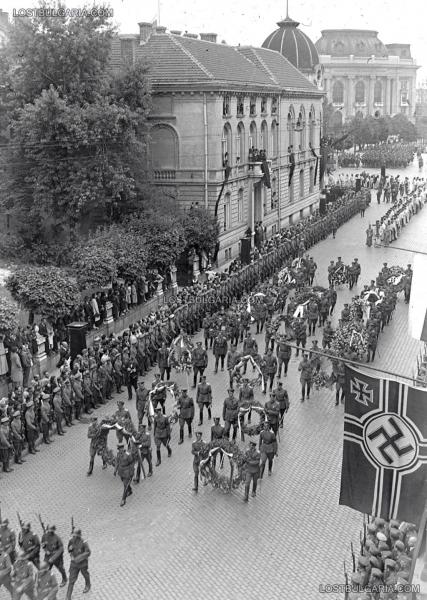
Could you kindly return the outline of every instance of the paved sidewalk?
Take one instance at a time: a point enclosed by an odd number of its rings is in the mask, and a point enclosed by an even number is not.
[[[341,406],[335,407],[333,391],[323,390],[313,393],[310,401],[300,404],[298,360],[293,356],[286,384],[291,400],[272,477],[264,478],[257,498],[244,505],[242,489],[226,496],[208,486],[195,495],[191,490],[193,477],[190,439],[178,446],[178,426],[174,427],[172,434],[173,455],[169,460],[163,452],[162,465],[154,470],[153,477],[134,487],[134,493],[124,508],[119,507],[122,486],[109,469],[103,472],[97,458],[93,477],[87,478],[88,454],[87,427],[79,425],[67,430],[66,436],[29,459],[11,475],[2,475],[0,482],[2,512],[16,525],[16,510],[38,530],[36,515],[39,511],[46,522],[54,523],[66,542],[72,515],[93,549],[90,566],[93,582],[93,592],[82,595],[83,581],[78,581],[73,599],[114,600],[121,598],[136,600],[195,600],[206,595],[213,600],[284,600],[317,600],[325,597],[319,590],[319,584],[343,583],[343,559],[350,568],[350,540],[357,546],[363,516],[338,504],[343,423]],[[392,249],[365,247],[365,228],[389,208],[374,201],[362,220],[358,215],[338,230],[336,239],[329,238],[311,250],[318,265],[317,284],[326,285],[327,263],[339,254],[347,263],[357,256],[362,266],[360,285],[375,277],[383,262],[405,265],[409,261],[405,255]],[[377,365],[410,373],[418,346],[406,333],[407,306],[400,299],[392,324],[382,334]],[[213,358],[211,354],[207,375],[214,388],[213,415],[221,414],[228,381],[224,373],[213,374]],[[426,207],[407,227],[399,239],[399,245],[422,243],[427,222]],[[343,304],[353,295],[344,287],[339,293],[336,314],[338,318]],[[97,415],[112,413],[116,406],[113,401]],[[204,439],[209,439],[210,422],[202,427]],[[186,378],[181,374],[173,377],[183,387],[186,383]],[[343,598],[337,594],[328,594],[328,600]],[[264,340],[257,336],[260,349],[264,350]],[[154,377],[153,372],[145,379],[149,386]],[[115,447],[114,434],[110,434],[110,447]],[[257,396],[262,402],[265,398],[258,389]],[[64,599],[65,591],[61,590],[57,598]],[[134,401],[129,404],[135,416]]]

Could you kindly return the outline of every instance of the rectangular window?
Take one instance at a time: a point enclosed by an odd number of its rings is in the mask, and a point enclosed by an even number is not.
[[[224,231],[230,230],[231,222],[230,200],[228,196],[228,198],[223,205],[224,211],[224,222],[223,220],[224,227]]]
[[[236,159],[237,162],[237,159],[241,159],[238,161],[241,162],[242,158],[240,154],[241,146],[241,140],[240,135],[237,135],[235,139],[235,147],[236,155],[235,153]]]
[[[240,191],[238,196],[237,211],[237,218],[239,223],[241,223],[243,220],[243,191]]]

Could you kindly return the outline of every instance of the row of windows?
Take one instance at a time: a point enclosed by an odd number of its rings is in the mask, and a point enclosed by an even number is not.
[[[344,83],[338,80],[333,83],[332,92],[332,102],[336,104],[340,104],[344,103]],[[366,87],[364,81],[357,81],[354,91],[354,102],[361,104],[365,103],[366,91]],[[377,80],[374,85],[374,97],[373,102],[379,104],[383,103],[384,91],[384,87],[381,81]],[[401,83],[401,90],[402,94],[407,93],[408,85],[408,81],[404,80]]]
[[[223,208],[223,231],[227,231],[234,226],[242,224],[245,220],[244,205],[244,190],[240,187],[237,197],[237,204],[236,211],[233,211],[232,200],[230,192],[227,192],[224,197]],[[278,205],[277,182],[276,176],[271,179],[271,192],[269,195],[266,188],[262,188],[263,198],[263,214],[265,215],[272,211],[277,209]],[[303,199],[305,195],[305,172],[302,168],[299,173],[299,198]],[[309,168],[309,193],[313,193],[314,189],[314,166]],[[294,183],[289,188],[289,198],[291,204],[294,200]],[[270,201],[268,206],[268,199]]]
[[[251,96],[249,104],[249,116],[255,116],[257,113],[257,106],[259,106],[261,115],[267,114],[269,109],[271,115],[276,115],[278,111],[278,98],[273,98],[269,99],[263,96],[259,99],[255,96]],[[223,117],[232,117],[232,97],[226,94],[223,99]],[[245,116],[245,95],[239,95],[236,99],[236,116],[241,117]]]

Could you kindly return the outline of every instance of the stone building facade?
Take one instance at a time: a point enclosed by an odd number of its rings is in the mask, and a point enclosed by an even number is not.
[[[220,245],[218,260],[221,265],[240,255],[240,242],[249,226],[254,233],[255,223],[262,221],[268,237],[317,207],[319,196],[319,181],[316,177],[316,157],[319,153],[322,93],[278,52],[262,48],[230,46],[216,43],[216,34],[186,35],[160,27],[153,30],[151,24],[141,22],[139,36],[120,35],[113,41],[112,68],[118,70],[128,61],[144,60],[149,64],[153,96],[153,106],[150,116],[150,170],[154,183],[175,198],[179,209],[201,206],[216,214],[220,225]],[[262,171],[262,162],[249,155],[252,148],[265,151],[270,187]],[[291,162],[295,162],[291,186],[289,179]]]
[[[357,114],[364,116],[370,115],[379,117],[385,115],[405,114],[410,120],[414,121],[416,94],[416,75],[418,67],[415,60],[411,55],[410,44],[384,44],[378,39],[378,31],[350,29],[331,29],[322,31],[322,36],[315,44],[323,70],[323,85],[328,101],[335,106],[334,124],[338,125]]]

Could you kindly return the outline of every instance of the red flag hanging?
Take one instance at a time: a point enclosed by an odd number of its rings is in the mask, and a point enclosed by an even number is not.
[[[344,432],[340,503],[363,513],[388,519],[396,519],[418,524],[422,516],[427,496],[427,391],[385,378],[378,379],[346,366]]]

